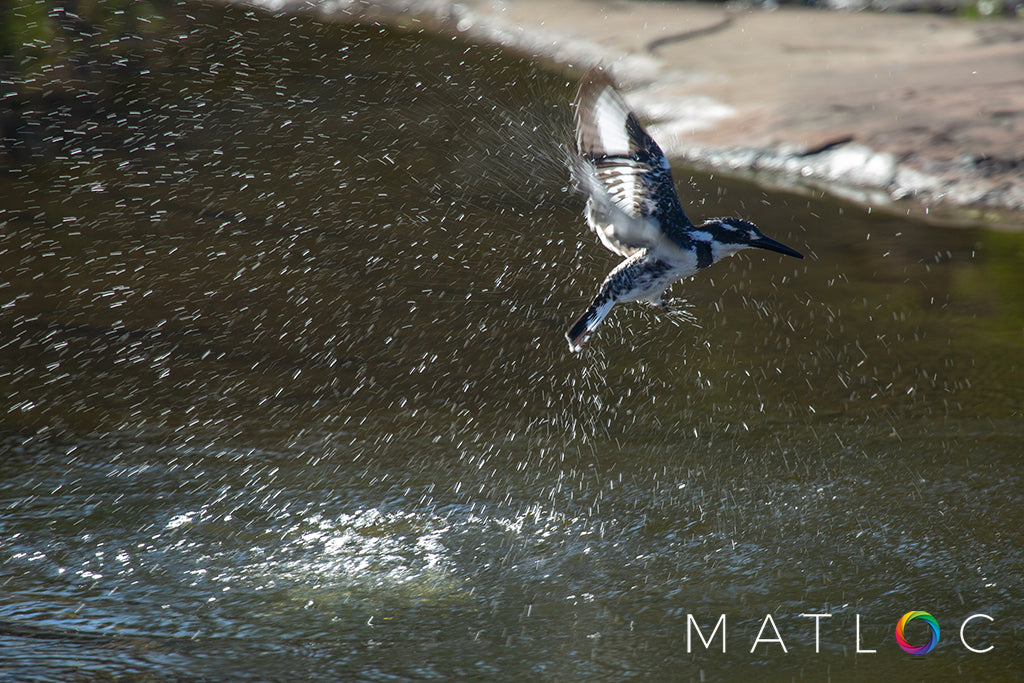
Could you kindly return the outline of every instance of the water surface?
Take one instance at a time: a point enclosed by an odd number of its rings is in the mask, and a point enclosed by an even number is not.
[[[675,169],[692,217],[739,213],[809,256],[803,261],[748,251],[675,288],[675,314],[637,305],[617,308],[581,355],[570,354],[563,334],[616,261],[586,229],[564,167],[573,83],[532,63],[457,39],[184,4],[168,10],[150,70],[123,82],[102,105],[39,141],[39,154],[0,176],[0,675],[26,680],[523,678],[831,679],[1020,677],[1024,559],[1024,236],[973,228],[941,228]],[[892,628],[908,610],[929,610],[943,627],[937,650],[914,658],[897,647]],[[708,634],[719,615],[727,614],[727,652],[687,643],[689,613]],[[784,643],[753,643],[770,613]],[[966,627],[973,654],[959,642],[960,624],[976,612],[991,616]],[[816,653],[813,621],[804,613],[826,613]],[[928,637],[919,622],[906,633],[917,644]]]

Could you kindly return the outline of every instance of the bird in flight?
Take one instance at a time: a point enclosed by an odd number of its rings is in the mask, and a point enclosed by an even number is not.
[[[717,218],[695,225],[687,218],[676,192],[667,159],[655,140],[646,132],[603,71],[595,67],[584,76],[575,103],[577,157],[573,171],[581,188],[589,195],[584,214],[589,225],[607,248],[626,259],[610,272],[590,306],[566,333],[571,351],[579,351],[616,303],[645,300],[667,308],[661,297],[669,285],[743,249],[757,247],[803,259],[799,252],[763,235],[754,223],[738,218]]]

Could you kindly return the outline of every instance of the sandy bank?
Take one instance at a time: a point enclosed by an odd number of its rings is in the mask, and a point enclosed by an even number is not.
[[[308,9],[343,20],[426,21],[438,29],[455,31],[580,70],[599,62],[609,65],[633,106],[645,117],[670,156],[699,165],[758,177],[777,184],[825,189],[869,205],[962,220],[996,221],[1013,228],[1024,206],[1024,22],[1004,20],[971,21],[920,14],[880,14],[791,9],[769,11],[687,3],[580,0],[397,0],[373,3],[338,0],[311,5],[290,0],[262,0],[259,4],[276,10]]]

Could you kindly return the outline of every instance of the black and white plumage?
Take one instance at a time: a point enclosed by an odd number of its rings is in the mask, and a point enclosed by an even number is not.
[[[647,133],[601,69],[593,69],[585,75],[575,101],[577,158],[573,172],[579,185],[588,195],[585,214],[588,223],[606,247],[626,259],[610,272],[592,303],[566,334],[571,350],[578,351],[616,303],[644,300],[664,306],[661,296],[670,284],[743,249],[757,247],[801,258],[802,254],[763,235],[754,223],[738,218],[711,219],[695,226],[686,216],[676,192],[667,159],[657,143]]]

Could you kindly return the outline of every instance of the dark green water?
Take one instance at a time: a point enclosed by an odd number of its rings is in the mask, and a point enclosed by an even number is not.
[[[570,354],[563,335],[615,261],[586,229],[563,167],[573,83],[516,58],[455,40],[188,5],[167,10],[151,70],[118,84],[100,109],[65,119],[63,134],[36,141],[42,153],[0,177],[0,677],[15,680],[397,680],[431,678],[759,680],[1022,679],[1024,648],[1024,235],[929,226],[676,170],[693,217],[740,213],[809,256],[802,261],[749,251],[672,290],[692,317],[635,306],[618,308],[581,355]],[[910,610],[928,610],[942,626],[938,648],[926,655],[906,655],[893,637],[897,619]],[[688,637],[688,614],[709,634],[721,614],[727,615],[727,653]],[[905,637],[922,645],[928,632],[914,621]],[[750,652],[769,613],[787,651],[769,625]],[[819,653],[811,614],[821,614]]]

